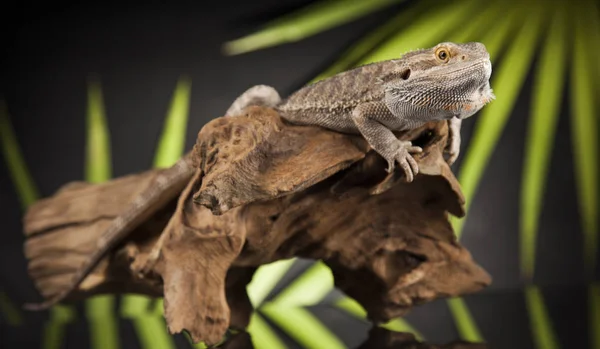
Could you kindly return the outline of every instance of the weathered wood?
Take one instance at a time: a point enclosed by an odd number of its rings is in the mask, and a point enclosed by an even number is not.
[[[332,270],[336,286],[363,305],[372,321],[381,322],[404,314],[413,306],[442,297],[455,296],[478,291],[491,282],[489,275],[473,261],[469,252],[457,242],[447,215],[464,216],[464,199],[457,181],[443,157],[448,131],[446,122],[430,123],[417,130],[398,134],[399,138],[412,140],[425,150],[414,156],[420,167],[420,173],[411,184],[404,183],[401,170],[389,175],[385,172],[386,164],[359,136],[345,135],[316,127],[293,126],[284,122],[272,109],[251,106],[244,115],[214,119],[200,131],[193,155],[197,172],[181,195],[133,232],[130,237],[95,269],[68,299],[73,300],[99,293],[136,292],[155,296],[164,295],[165,315],[171,333],[188,330],[195,341],[218,342],[228,327],[245,328],[252,309],[244,289],[257,267],[280,259],[299,257],[323,260]],[[107,224],[149,183],[159,169],[116,179],[104,184],[68,184],[53,196],[32,206],[25,219],[26,249],[30,273],[41,292],[46,298],[58,292],[81,262],[94,248],[94,242]]]

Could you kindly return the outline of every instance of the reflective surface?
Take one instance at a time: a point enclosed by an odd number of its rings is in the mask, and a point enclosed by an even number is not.
[[[481,343],[472,343],[458,340],[444,344],[433,344],[421,341],[415,338],[414,334],[403,332],[396,332],[387,330],[379,327],[375,327],[369,331],[368,338],[357,346],[356,349],[487,349],[488,345]],[[237,349],[247,349],[262,348],[261,344],[253,340],[252,335],[246,332],[242,332],[233,335],[218,348]]]

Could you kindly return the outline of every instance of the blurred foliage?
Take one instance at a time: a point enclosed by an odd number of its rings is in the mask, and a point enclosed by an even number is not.
[[[85,181],[92,183],[101,183],[109,180],[112,176],[112,162],[109,131],[106,120],[103,98],[100,82],[94,76],[88,83],[87,120],[87,141],[85,161]],[[95,349],[110,348],[119,349],[118,326],[114,313],[115,296],[109,295],[99,295],[86,300],[86,316],[90,325],[91,347]]]
[[[532,282],[535,272],[536,244],[539,239],[539,218],[544,202],[545,184],[564,93],[568,85],[575,174],[584,241],[584,261],[589,281],[589,322],[591,348],[600,348],[600,286],[592,282],[592,272],[597,263],[598,229],[598,156],[589,156],[590,149],[598,149],[598,116],[600,112],[600,67],[595,60],[600,36],[600,12],[596,1],[586,0],[568,5],[562,0],[490,0],[413,1],[407,4],[400,0],[321,0],[266,24],[261,30],[224,44],[224,53],[234,55],[301,40],[375,12],[397,8],[399,12],[340,54],[338,60],[311,81],[319,80],[358,65],[397,57],[412,49],[432,46],[441,41],[479,41],[485,44],[496,66],[491,83],[498,98],[475,117],[476,126],[458,174],[469,207],[530,70],[534,79],[521,182],[520,213],[520,262],[525,288],[525,297],[536,349],[560,348],[540,290]],[[315,263],[270,301],[264,302],[296,260],[290,259],[260,267],[248,287],[251,303],[262,310],[253,315],[249,328],[255,343],[275,349],[286,347],[265,319],[265,317],[307,348],[342,348],[341,341],[308,312],[297,307],[318,304],[334,288],[331,273],[323,263]],[[99,183],[111,177],[110,140],[99,83],[93,79],[88,87],[88,139],[86,163],[86,180]],[[154,167],[165,167],[175,162],[183,152],[189,108],[191,81],[184,76],[177,83],[156,152]],[[164,325],[161,302],[154,304],[147,297],[124,295],[120,315],[132,319],[143,348],[174,348],[174,344]],[[24,208],[39,197],[10,125],[6,105],[2,102],[0,106],[0,144],[17,192]],[[118,348],[118,333],[112,307],[115,298],[103,296],[88,300],[86,311],[95,348]],[[460,297],[447,301],[458,331],[466,340],[484,340],[465,302]],[[46,329],[45,348],[60,348],[65,324],[74,318],[70,307],[59,306],[54,308]],[[351,298],[341,297],[332,304],[353,316],[365,319],[365,310]],[[420,332],[403,319],[396,319],[381,326],[398,331],[410,331],[423,338]],[[18,325],[21,313],[7,301],[1,301],[0,310]],[[457,236],[461,236],[465,219],[452,219]]]

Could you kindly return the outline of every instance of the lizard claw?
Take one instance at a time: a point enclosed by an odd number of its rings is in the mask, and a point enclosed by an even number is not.
[[[451,119],[449,123],[449,131],[447,143],[443,153],[447,154],[446,162],[451,166],[457,159],[459,155],[460,151],[461,140],[460,131],[460,126],[461,122],[460,119]]]
[[[452,165],[457,159],[459,155],[460,151],[460,143],[461,141],[460,136],[452,135],[449,139],[448,143],[445,149],[444,148],[444,153],[447,154],[446,163],[447,161],[448,165]]]
[[[448,157],[446,161],[447,161],[448,165],[452,165],[457,160],[459,153],[458,151],[452,151],[452,149],[451,149],[447,151]]]
[[[399,142],[399,146],[396,152],[392,161],[388,161],[388,167],[387,172],[390,173],[394,170],[394,162],[397,161],[403,170],[405,174],[406,182],[412,182],[414,178],[419,172],[419,168],[417,163],[411,154],[414,153],[420,153],[423,151],[421,147],[415,146],[414,147],[410,141],[403,141]]]

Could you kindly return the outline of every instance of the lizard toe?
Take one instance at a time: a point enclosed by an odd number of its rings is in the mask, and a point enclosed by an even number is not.
[[[409,164],[413,174],[414,175],[416,176],[419,172],[419,167],[416,161],[412,156],[408,155],[406,158]]]
[[[409,146],[407,149],[409,153],[422,153],[423,151],[423,149],[421,147],[417,146]]]
[[[405,174],[406,182],[412,182],[413,180],[413,173],[410,165],[406,158],[404,158],[399,160],[399,163]]]
[[[387,163],[388,163],[388,167],[386,168],[386,172],[388,173],[392,173],[394,171],[395,167],[395,160],[393,157],[390,161],[390,159],[386,159]]]
[[[458,157],[458,153],[450,153],[448,158],[447,161],[448,164],[451,165],[456,161]]]

